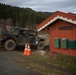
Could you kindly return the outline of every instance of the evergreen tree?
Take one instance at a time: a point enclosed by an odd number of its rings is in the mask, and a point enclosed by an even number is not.
[[[37,12],[29,8],[24,8],[14,7],[9,5],[1,4],[0,2],[0,11],[1,9],[0,14],[0,19],[5,19],[7,22],[9,18],[13,21],[10,21],[10,25],[14,24],[12,25],[16,26],[25,27],[27,26],[31,28],[35,27],[33,26],[39,24],[40,23],[44,20],[50,15],[48,14],[52,14],[48,12]],[[7,24],[9,24],[8,22]],[[11,23],[12,22],[14,23]]]

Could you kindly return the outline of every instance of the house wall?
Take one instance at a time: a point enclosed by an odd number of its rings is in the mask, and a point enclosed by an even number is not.
[[[70,23],[60,20],[57,20],[57,21],[50,25],[49,30],[50,34],[49,32],[50,36],[50,55],[53,56],[53,53],[57,53],[66,54],[72,56],[76,56],[76,48],[74,49],[66,48],[68,49],[61,48],[61,39],[63,38],[67,38],[69,40],[76,40],[76,25],[74,25]],[[59,38],[60,40],[60,48],[55,48],[54,43],[54,38]],[[65,29],[58,29],[61,27],[67,27],[70,26],[72,27],[72,29],[68,29],[64,28]],[[48,32],[48,31],[46,28],[45,30]]]

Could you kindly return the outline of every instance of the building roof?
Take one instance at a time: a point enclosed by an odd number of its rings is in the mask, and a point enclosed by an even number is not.
[[[57,11],[54,13],[49,17],[37,26],[37,31],[40,31],[52,23],[58,19],[60,19],[68,22],[74,24],[76,24],[76,15],[73,15],[71,14],[58,11]]]

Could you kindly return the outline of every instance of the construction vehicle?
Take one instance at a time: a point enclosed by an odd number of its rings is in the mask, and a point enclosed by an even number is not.
[[[22,45],[23,47],[26,43],[30,43],[30,46],[36,47],[38,49],[44,49],[45,45],[44,43],[45,39],[43,39],[43,38],[38,36],[37,33],[37,31],[24,28],[16,27],[12,27],[8,32],[5,25],[1,25],[0,38],[0,44],[5,50],[12,51],[13,50],[18,46]]]

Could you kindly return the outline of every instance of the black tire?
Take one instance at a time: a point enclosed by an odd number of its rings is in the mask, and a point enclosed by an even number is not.
[[[44,49],[45,45],[43,41],[40,41],[37,46],[37,49],[41,49],[39,50]]]
[[[16,48],[16,44],[14,40],[10,39],[8,40],[6,40],[4,44],[4,46],[5,50],[10,51],[14,50]]]

